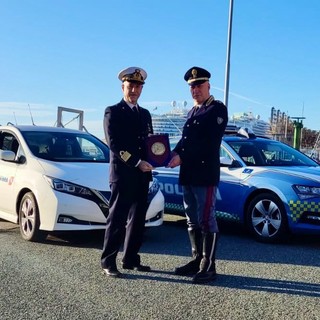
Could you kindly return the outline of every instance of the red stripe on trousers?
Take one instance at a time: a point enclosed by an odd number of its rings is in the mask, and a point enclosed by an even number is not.
[[[214,186],[208,186],[206,190],[206,199],[204,208],[203,217],[204,227],[205,231],[209,231],[210,229],[209,223],[209,219],[211,212],[211,208],[213,204],[213,194],[216,187]]]

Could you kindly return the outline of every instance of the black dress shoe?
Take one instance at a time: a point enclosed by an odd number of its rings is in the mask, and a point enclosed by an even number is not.
[[[199,271],[199,267],[201,259],[197,258],[195,258],[188,263],[180,267],[177,267],[174,272],[176,276],[177,275],[184,276],[190,275],[194,275]]]
[[[192,280],[192,283],[199,284],[207,283],[212,281],[216,279],[217,275],[215,269],[214,271],[210,271],[204,272],[205,271],[199,272],[195,275],[194,276]]]
[[[129,264],[123,263],[122,265],[123,269],[134,270],[136,270],[142,272],[146,272],[151,271],[151,267],[150,266],[146,266],[139,264],[135,265],[133,264]]]
[[[121,277],[122,276],[122,272],[121,274],[116,267],[111,267],[107,268],[103,268],[103,270],[104,274],[110,277],[117,278],[117,277]]]

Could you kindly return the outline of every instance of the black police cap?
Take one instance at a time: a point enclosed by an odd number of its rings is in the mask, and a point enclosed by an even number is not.
[[[192,67],[185,73],[184,80],[190,85],[197,85],[209,80],[211,76],[210,72],[202,68],[198,67]]]

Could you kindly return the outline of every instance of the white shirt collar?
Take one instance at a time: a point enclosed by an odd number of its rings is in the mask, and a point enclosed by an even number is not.
[[[125,101],[130,108],[132,109],[134,109],[132,108],[136,106],[138,109],[138,104],[135,104],[135,105],[127,101]]]

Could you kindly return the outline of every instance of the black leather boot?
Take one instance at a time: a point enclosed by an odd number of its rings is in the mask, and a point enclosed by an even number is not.
[[[217,245],[218,234],[216,233],[203,233],[203,257],[200,264],[200,268],[199,272],[194,275],[193,279],[193,283],[206,283],[211,281],[215,279],[216,277],[215,256]]]
[[[174,274],[184,276],[188,275],[192,275],[196,274],[199,270],[202,257],[202,234],[201,229],[196,229],[188,228],[188,232],[192,250],[192,254],[193,258],[190,262],[185,265],[176,268]]]

